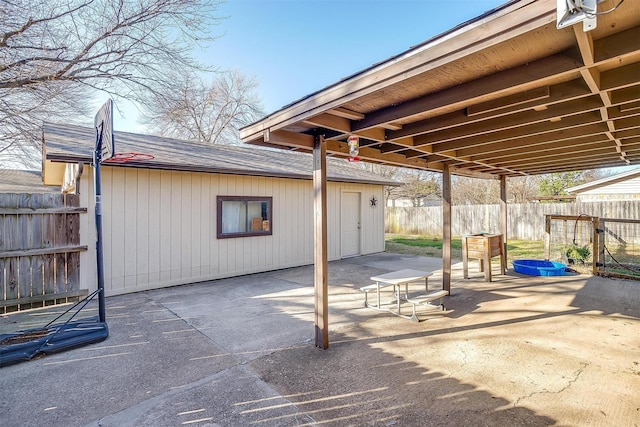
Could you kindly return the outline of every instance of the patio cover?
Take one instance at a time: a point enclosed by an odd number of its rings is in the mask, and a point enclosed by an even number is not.
[[[444,251],[443,255],[444,289],[450,288],[450,174],[501,180],[501,228],[506,231],[506,183],[508,177],[640,164],[640,1],[626,0],[616,10],[619,0],[608,0],[598,4],[598,12],[614,10],[597,17],[597,28],[585,33],[582,23],[556,29],[556,0],[514,0],[397,55],[299,100],[242,129],[241,140],[251,144],[315,152],[317,160],[317,251],[322,252],[322,163],[325,156],[348,157],[347,139],[351,134],[360,136],[360,156],[364,161],[441,172],[443,176]],[[326,259],[316,258],[317,280],[326,280]],[[321,283],[316,282],[317,293],[321,293]],[[323,295],[318,295],[320,307]]]

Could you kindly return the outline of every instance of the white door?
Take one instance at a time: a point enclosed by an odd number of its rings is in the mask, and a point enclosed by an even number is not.
[[[349,192],[342,193],[341,214],[341,257],[347,257],[360,255],[361,225],[360,206],[361,193]]]

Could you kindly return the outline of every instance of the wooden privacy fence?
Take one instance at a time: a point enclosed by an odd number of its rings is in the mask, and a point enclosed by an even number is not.
[[[610,200],[600,202],[544,203],[508,204],[507,239],[536,240],[545,240],[545,215],[551,214],[576,216],[581,214],[606,218],[633,219],[640,219],[640,201],[619,201]],[[385,232],[390,233],[407,234],[442,235],[442,207],[437,205],[432,207],[387,207],[385,214]],[[499,205],[462,205],[452,207],[452,234],[457,237],[481,232],[494,233],[500,233],[500,216]]]
[[[86,213],[88,209],[79,207],[79,196],[50,193],[45,194],[0,194],[0,289],[2,293],[0,301],[0,312],[6,312],[64,302],[86,295],[88,290],[81,290],[80,275],[80,252],[88,249],[80,244],[79,221],[81,213]]]

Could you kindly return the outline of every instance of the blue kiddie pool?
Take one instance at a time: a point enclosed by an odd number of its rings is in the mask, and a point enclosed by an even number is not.
[[[563,275],[565,271],[566,265],[562,263],[543,260],[514,260],[512,263],[516,272],[523,274],[535,276],[556,276]]]

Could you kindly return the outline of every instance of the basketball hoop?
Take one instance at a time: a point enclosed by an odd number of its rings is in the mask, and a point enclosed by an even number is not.
[[[106,160],[102,163],[119,163],[136,162],[140,162],[149,160],[153,160],[155,157],[151,154],[132,152],[123,152],[121,153],[116,153],[108,160]]]

